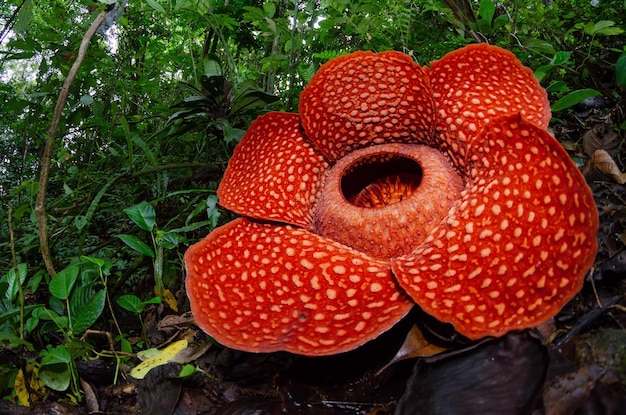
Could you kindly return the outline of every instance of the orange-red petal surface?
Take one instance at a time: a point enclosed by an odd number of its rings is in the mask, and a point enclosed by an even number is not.
[[[376,144],[391,143],[430,143],[434,129],[434,106],[428,78],[420,66],[414,63],[409,56],[396,52],[385,52],[376,54],[369,52],[357,52],[333,59],[322,66],[301,94],[299,110],[302,116],[304,129],[307,135],[332,162],[353,150]]]
[[[415,252],[392,262],[392,267],[401,285],[425,311],[442,321],[451,322],[459,332],[472,339],[489,335],[498,336],[512,330],[535,326],[555,315],[570,298],[582,288],[584,275],[593,263],[597,248],[598,213],[591,193],[582,176],[558,142],[544,130],[538,128],[515,115],[492,120],[484,132],[470,148],[469,181],[458,204],[448,217]]]
[[[208,237],[189,248],[185,256],[187,268],[187,292],[197,324],[224,346],[251,352],[271,352],[280,350],[311,356],[335,354],[351,350],[376,337],[393,326],[409,311],[413,304],[396,286],[388,263],[377,261],[344,246],[305,231],[288,226],[256,223],[243,219],[238,219],[213,231]]]
[[[437,110],[437,134],[441,150],[447,152],[458,166],[463,167],[468,144],[481,130],[485,123],[494,118],[503,115],[521,113],[524,118],[545,129],[551,117],[550,106],[546,91],[542,88],[530,69],[522,65],[515,55],[503,49],[485,44],[473,44],[449,53],[439,60],[431,63],[430,75],[432,88]]]
[[[328,165],[321,154],[301,135],[299,114],[273,112],[263,115],[253,122],[235,150],[217,192],[221,205],[239,214],[259,219],[280,221],[310,228],[312,221],[312,212],[328,169]]]

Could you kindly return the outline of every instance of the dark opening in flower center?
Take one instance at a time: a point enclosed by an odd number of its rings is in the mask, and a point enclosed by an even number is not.
[[[401,144],[384,144],[354,151],[336,162],[327,176],[314,213],[314,231],[320,235],[344,244],[375,258],[387,259],[410,253],[427,237],[429,233],[446,215],[455,201],[459,200],[463,182],[444,156],[435,149],[421,145]]]
[[[341,180],[341,189],[344,196],[351,204],[359,207],[376,208],[394,204],[407,199],[417,190],[422,180],[423,172],[419,163],[412,159],[396,154],[376,154],[358,160],[348,168]]]

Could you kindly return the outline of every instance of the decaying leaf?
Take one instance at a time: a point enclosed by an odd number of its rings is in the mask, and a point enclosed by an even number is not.
[[[379,372],[381,372],[394,363],[407,359],[421,357],[430,357],[445,351],[446,349],[431,343],[425,338],[421,330],[415,325],[414,325],[407,334],[405,339],[402,345],[390,362],[385,365]]]
[[[621,172],[619,168],[611,156],[604,150],[596,150],[592,155],[591,159],[595,166],[604,174],[610,177],[615,180],[618,184],[622,184],[626,183],[626,174]]]
[[[615,154],[615,153],[619,147],[621,140],[618,134],[605,123],[599,123],[585,133],[583,137],[583,148],[586,154],[591,155],[597,150],[604,150],[611,154]]]

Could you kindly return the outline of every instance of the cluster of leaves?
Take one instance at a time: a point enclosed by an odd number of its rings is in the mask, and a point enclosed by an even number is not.
[[[8,0],[0,11],[0,155],[0,276],[0,339],[2,347],[15,353],[16,361],[0,364],[0,393],[27,404],[39,390],[68,391],[73,400],[80,397],[75,360],[102,354],[84,334],[91,329],[111,333],[116,345],[107,357],[119,360],[118,352],[132,352],[147,347],[141,313],[158,303],[172,310],[184,305],[182,253],[189,241],[197,240],[221,221],[214,192],[232,149],[255,116],[272,109],[297,110],[298,95],[323,61],[357,49],[377,51],[396,49],[412,55],[419,63],[427,63],[469,42],[487,41],[513,51],[532,69],[550,93],[557,113],[597,93],[614,103],[622,102],[626,85],[625,6],[622,1],[535,0],[326,0],[318,3],[295,0],[202,0],[54,1]],[[42,231],[50,242],[53,262],[62,268],[54,277],[45,270],[39,250],[40,237],[35,210],[42,156],[56,99],[75,59],[81,39],[94,16],[108,8],[110,19],[92,42],[68,98],[53,151],[46,203],[49,228]],[[119,326],[118,314],[138,315]],[[141,333],[134,342],[129,341],[132,333]]]

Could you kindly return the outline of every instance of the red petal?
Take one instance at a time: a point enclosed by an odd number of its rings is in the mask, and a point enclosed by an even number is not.
[[[584,179],[561,146],[552,136],[516,115],[493,120],[476,141],[485,145],[471,150],[468,182],[459,202],[447,217],[416,252],[393,261],[392,266],[402,286],[425,311],[442,321],[452,323],[459,332],[472,339],[490,335],[499,336],[509,331],[538,325],[556,314],[582,287],[585,273],[592,266],[597,248],[598,213],[592,194]]]
[[[197,324],[219,342],[228,347],[253,352],[288,351],[294,353],[313,356],[341,353],[358,347],[389,329],[409,311],[413,304],[397,287],[387,262],[377,261],[346,247],[305,231],[287,226],[256,223],[243,219],[238,219],[215,230],[205,239],[190,247],[185,256],[187,271],[187,292]]]
[[[427,143],[431,140],[434,129],[434,105],[428,79],[421,67],[412,61],[409,56],[396,52],[373,53],[369,52],[357,52],[333,59],[322,66],[301,94],[299,109],[307,135],[331,162],[354,150],[375,144],[392,143]]]
[[[237,213],[259,219],[280,221],[311,228],[313,207],[321,190],[324,178],[328,171],[328,165],[320,154],[302,136],[300,126],[300,118],[298,114],[273,112],[260,117],[252,123],[242,140],[236,147],[217,192],[221,205]]]
[[[439,60],[431,63],[430,77],[438,114],[437,127],[437,137],[442,140],[441,150],[448,152],[458,166],[463,166],[468,144],[481,130],[483,126],[489,120],[502,115],[521,113],[526,120],[545,128],[551,118],[550,105],[546,93],[529,68],[523,66],[514,54],[501,48],[484,44],[474,44],[449,53]]]

